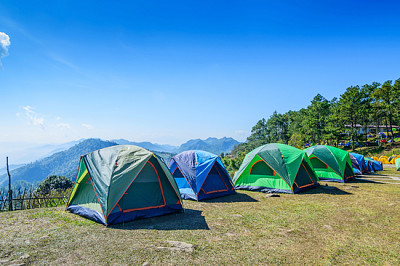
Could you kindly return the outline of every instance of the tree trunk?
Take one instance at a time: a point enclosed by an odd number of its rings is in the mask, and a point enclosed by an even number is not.
[[[390,105],[388,107],[389,123],[391,135],[391,139],[393,140],[393,135],[392,120],[392,115]]]

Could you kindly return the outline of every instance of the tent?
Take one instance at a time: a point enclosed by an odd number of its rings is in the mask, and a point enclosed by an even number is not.
[[[351,157],[354,157],[357,161],[359,168],[358,168],[361,172],[361,174],[368,172],[365,166],[365,162],[364,155],[359,154],[355,153],[350,153],[350,157],[352,161],[352,165],[353,163],[353,161]],[[354,169],[354,164],[353,166],[353,171]]]
[[[181,211],[182,206],[178,188],[174,179],[166,166],[161,159],[148,150],[132,145],[118,145],[101,149],[81,156],[77,176],[67,206],[67,210],[106,225],[130,221],[139,218],[146,218]]]
[[[330,146],[324,145],[316,145],[305,150],[308,155],[316,173],[319,179],[322,180],[340,182],[345,182],[349,179],[354,177],[354,173],[350,157],[348,152],[341,149]]]
[[[395,160],[395,168],[398,170],[396,171],[400,171],[400,158],[399,158]]]
[[[169,164],[170,170],[177,183],[182,198],[184,199],[201,200],[214,198],[235,193],[234,187],[231,179],[227,171],[220,158],[216,155],[205,151],[195,150],[189,150],[191,151],[186,151],[172,157]]]
[[[236,189],[243,189],[257,191],[270,192],[296,193],[319,185],[318,180],[306,152],[288,145],[280,144],[266,144],[255,149],[246,155],[239,169],[236,173],[233,179]]]
[[[361,168],[358,161],[357,160],[352,153],[349,154],[351,161],[354,173],[360,175],[362,174]]]
[[[378,171],[382,171],[383,169],[383,165],[381,161],[379,161],[366,157],[365,156],[365,160],[368,162],[371,172]]]

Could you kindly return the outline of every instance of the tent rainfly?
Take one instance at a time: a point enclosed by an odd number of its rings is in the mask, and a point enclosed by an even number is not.
[[[101,149],[82,156],[80,160],[77,176],[67,206],[67,210],[106,225],[130,221],[139,218],[146,218],[181,211],[182,206],[178,188],[175,181],[164,162],[153,153],[143,148],[132,145],[119,145]]]
[[[171,172],[177,183],[182,198],[196,200],[210,199],[235,193],[234,187],[231,179],[227,171],[220,158],[216,155],[205,151],[195,150],[189,150],[191,151],[186,151],[172,157],[169,166]]]
[[[246,155],[239,169],[236,173],[233,179],[236,189],[243,189],[256,191],[269,192],[297,193],[319,185],[317,177],[312,167],[309,159],[306,153],[301,150],[288,145],[280,144],[266,144],[255,149]]]
[[[347,182],[349,179],[354,178],[354,173],[351,160],[348,152],[341,149],[330,146],[324,145],[316,145],[305,150],[309,157],[312,164],[317,175],[320,180],[339,182]]]
[[[395,161],[395,168],[398,170],[396,171],[400,171],[400,158],[397,158]]]

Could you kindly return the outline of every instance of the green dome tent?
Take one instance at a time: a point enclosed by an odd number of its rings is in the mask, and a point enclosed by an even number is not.
[[[181,199],[177,185],[169,170],[162,160],[148,150],[132,145],[119,145],[101,149],[82,156],[80,162],[77,176],[67,206],[67,210],[106,225],[130,221],[139,218],[146,218],[176,212],[182,210]]]
[[[313,167],[319,179],[322,180],[338,182],[345,182],[349,179],[354,177],[354,172],[352,166],[351,160],[348,152],[341,149],[330,146],[324,145],[316,145],[305,150],[309,157]]]
[[[398,170],[396,171],[400,171],[400,158],[399,158],[395,160],[395,168]]]
[[[268,192],[296,193],[319,185],[318,180],[307,155],[304,151],[298,149],[284,144],[268,144],[259,147],[247,154],[239,169],[236,173],[233,179],[236,189],[243,189]]]

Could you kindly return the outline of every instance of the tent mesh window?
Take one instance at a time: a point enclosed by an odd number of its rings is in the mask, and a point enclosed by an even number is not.
[[[328,168],[326,164],[321,161],[321,160],[316,157],[312,157],[314,158],[310,158],[310,160],[314,168],[325,169],[327,169]]]
[[[273,176],[275,175],[275,171],[263,161],[261,159],[254,164],[253,165],[250,170],[250,175],[266,175]]]

